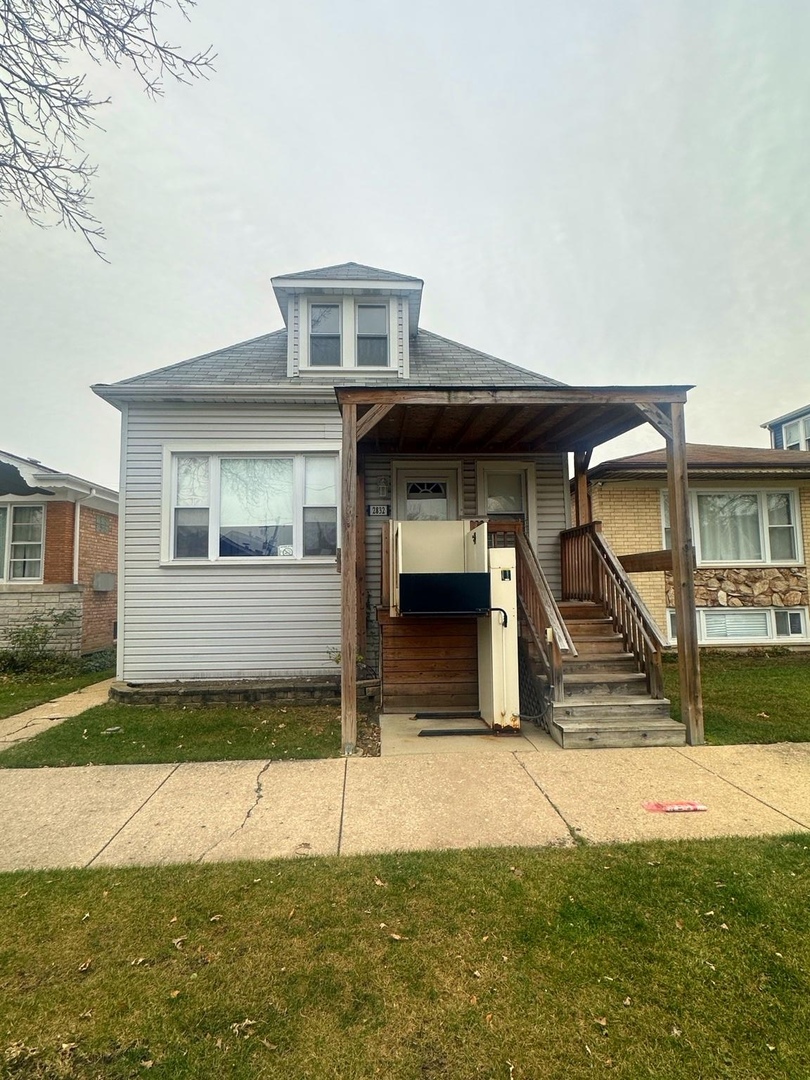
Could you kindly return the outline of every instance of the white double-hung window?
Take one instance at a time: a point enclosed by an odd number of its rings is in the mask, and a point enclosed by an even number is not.
[[[810,417],[806,417],[801,419],[785,424],[783,428],[783,444],[785,449],[790,450],[803,450],[810,451]]]
[[[226,454],[177,453],[172,456],[171,560],[275,559],[279,558],[334,557],[337,547],[337,456],[333,453]]]
[[[790,491],[760,491],[732,491],[692,492],[692,516],[698,562],[702,564],[730,565],[795,563],[800,555],[795,494]],[[662,513],[665,547],[671,547],[668,497],[665,491],[662,495]]]
[[[44,507],[24,505],[0,505],[0,580],[41,580],[43,567],[43,549]]]
[[[303,300],[302,330],[300,334],[301,369],[341,369],[346,372],[361,369],[386,369],[394,366],[391,343],[391,329],[396,309],[393,300],[370,297],[337,299],[328,297]]]

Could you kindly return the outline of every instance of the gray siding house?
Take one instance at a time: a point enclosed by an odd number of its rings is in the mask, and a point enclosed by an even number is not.
[[[571,451],[583,478],[593,446],[649,421],[663,434],[677,457],[685,388],[573,388],[430,332],[420,325],[422,280],[352,262],[273,278],[283,328],[260,337],[93,390],[122,414],[119,677],[131,683],[335,674],[335,656],[342,655],[345,748],[351,753],[355,646],[368,665],[382,672],[384,706],[426,702],[474,706],[467,625],[415,626],[390,618],[386,550],[389,519],[487,519],[491,543],[518,547],[528,561],[518,576],[533,593],[520,598],[527,639],[544,666],[550,698],[562,696],[561,656],[577,653],[558,604],[575,587],[564,579],[580,557],[572,532],[567,461]],[[638,628],[628,632],[638,667],[645,671],[655,650]],[[578,577],[577,604],[586,597]]]

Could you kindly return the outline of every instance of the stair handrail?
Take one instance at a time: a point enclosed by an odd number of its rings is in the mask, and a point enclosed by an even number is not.
[[[667,644],[648,608],[602,533],[602,522],[595,521],[564,531],[561,535],[561,546],[563,577],[563,596],[567,599],[580,599],[603,604],[617,631],[622,637],[627,651],[631,652],[647,678],[649,692],[655,698],[663,698],[662,652]]]
[[[563,682],[563,660],[564,656],[575,657],[578,653],[538,559],[522,528],[521,523],[489,521],[488,532],[493,539],[513,536],[516,553],[517,596],[521,610],[539,653],[551,690],[553,700],[561,701],[564,697]]]

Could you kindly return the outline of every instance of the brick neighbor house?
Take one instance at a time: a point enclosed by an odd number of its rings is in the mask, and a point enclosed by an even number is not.
[[[805,451],[688,444],[687,449],[691,508],[696,552],[695,583],[698,635],[701,645],[761,646],[786,645],[807,647],[810,642],[810,596],[808,592],[808,566],[810,562],[810,455]],[[605,537],[619,557],[669,643],[676,644],[677,630],[671,570],[664,567],[670,545],[670,522],[665,453],[659,450],[603,462],[589,469],[588,482],[592,517],[601,522]]]
[[[7,629],[41,613],[75,611],[76,618],[56,631],[54,640],[58,647],[76,656],[111,647],[116,639],[118,503],[117,492],[74,476],[42,466],[40,462],[0,451],[0,648],[5,642]]]

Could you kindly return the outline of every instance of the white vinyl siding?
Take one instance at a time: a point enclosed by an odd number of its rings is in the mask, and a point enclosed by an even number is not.
[[[249,677],[336,673],[328,651],[340,645],[340,579],[333,560],[219,562],[206,565],[167,564],[163,558],[169,533],[164,521],[164,465],[167,443],[179,450],[214,444],[218,452],[230,444],[236,452],[249,443],[251,450],[283,440],[308,448],[320,444],[333,452],[342,432],[337,406],[277,406],[257,405],[201,405],[129,406],[124,441],[125,514],[122,535],[122,678],[132,681]]]

